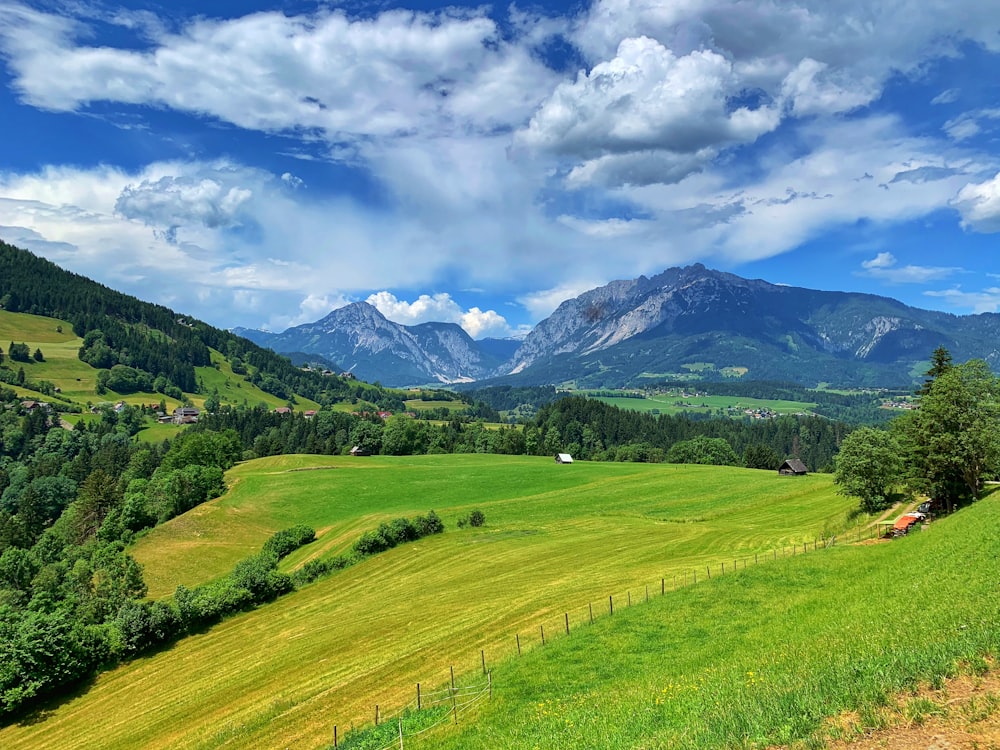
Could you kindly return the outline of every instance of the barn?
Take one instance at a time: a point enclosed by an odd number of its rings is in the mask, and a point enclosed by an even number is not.
[[[808,470],[804,463],[801,460],[794,458],[783,461],[778,470],[778,474],[784,476],[798,476],[807,474]]]
[[[573,463],[573,459],[571,455],[567,453],[556,453],[554,459],[556,463],[565,464],[569,464]]]

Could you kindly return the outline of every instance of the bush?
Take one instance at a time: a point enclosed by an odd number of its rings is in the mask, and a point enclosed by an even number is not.
[[[444,530],[444,524],[438,515],[432,510],[425,516],[419,516],[415,517],[413,523],[419,538],[443,532]]]
[[[311,528],[302,524],[277,532],[268,539],[263,548],[263,552],[273,554],[280,560],[302,546],[316,540],[315,531]]]
[[[480,509],[475,509],[465,516],[461,517],[458,521],[457,524],[459,528],[465,528],[466,526],[477,527],[482,527],[485,523],[485,515]]]

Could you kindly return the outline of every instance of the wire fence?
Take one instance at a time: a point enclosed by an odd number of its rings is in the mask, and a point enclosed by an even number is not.
[[[415,699],[390,714],[382,714],[379,705],[375,705],[375,724],[366,728],[353,729],[342,738],[338,734],[338,727],[334,725],[334,743],[331,747],[337,750],[392,750],[405,748],[405,743],[446,724],[458,724],[461,715],[483,701],[492,698],[493,686],[492,670],[487,668],[485,649],[480,651],[483,677],[461,685],[456,684],[454,665],[450,669],[450,681],[445,687],[423,692],[420,682],[416,684]],[[838,536],[831,536],[733,558],[700,567],[690,567],[660,579],[658,589],[661,597],[673,591],[721,576],[725,576],[770,561],[799,556],[838,545]],[[520,630],[514,633],[513,655],[521,656],[526,649],[547,644],[545,625],[549,625],[549,642],[554,634],[570,635],[572,628],[594,623],[599,616],[614,616],[615,609],[651,600],[650,584],[642,584],[637,595],[633,597],[634,588],[627,589],[623,594],[609,594],[607,601],[595,609],[594,602],[589,602],[581,615],[571,618],[570,613],[565,611],[554,629],[552,616],[539,624],[535,637]],[[882,536],[882,531],[874,524],[868,527],[859,526],[841,537],[843,541],[859,543]],[[654,583],[652,591],[655,597],[657,587]],[[491,652],[504,652],[502,647]]]
[[[334,726],[334,742],[332,747],[341,750],[403,750],[408,742],[443,725],[452,724],[458,725],[461,716],[479,703],[492,697],[493,683],[491,670],[486,670],[483,678],[467,684],[456,685],[453,666],[451,672],[451,684],[441,689],[422,692],[420,682],[416,686],[416,697],[406,705],[396,710],[390,715],[381,715],[379,705],[375,706],[375,724],[370,727],[351,731],[341,739],[338,735],[338,727]]]

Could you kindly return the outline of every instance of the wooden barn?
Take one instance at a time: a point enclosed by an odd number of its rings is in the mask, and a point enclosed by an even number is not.
[[[573,463],[573,459],[571,455],[567,453],[556,453],[554,459],[556,463],[565,464],[569,464]]]
[[[809,472],[803,461],[793,458],[784,461],[778,469],[778,474],[784,476],[796,476],[805,475]]]

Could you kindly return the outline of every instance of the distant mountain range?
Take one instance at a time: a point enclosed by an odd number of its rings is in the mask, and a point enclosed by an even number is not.
[[[487,380],[493,383],[540,384],[573,382],[579,387],[614,387],[679,377],[717,379],[735,377],[751,380],[786,380],[806,385],[897,386],[920,380],[934,348],[944,345],[957,361],[982,357],[995,369],[1000,365],[1000,314],[960,316],[910,307],[890,298],[866,294],[818,291],[747,279],[695,265],[667,270],[655,276],[613,282],[562,303],[552,315],[538,324],[523,341],[494,339],[476,342],[455,324],[439,323],[406,326],[390,322],[371,305],[359,302],[334,311],[321,320],[276,334],[243,329],[233,331],[275,351],[316,354],[363,379],[397,386],[435,382],[449,384]]]
[[[494,375],[515,352],[521,342],[516,340],[490,339],[475,342],[458,324],[433,322],[412,326],[406,326],[387,320],[373,305],[359,301],[333,311],[319,321],[290,328],[279,334],[237,327],[232,332],[280,353],[294,353],[299,362],[310,355],[317,355],[324,361],[334,363],[339,370],[352,373],[360,379],[389,386],[435,383],[451,384],[477,381]]]

